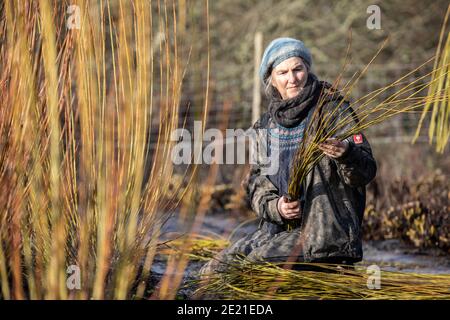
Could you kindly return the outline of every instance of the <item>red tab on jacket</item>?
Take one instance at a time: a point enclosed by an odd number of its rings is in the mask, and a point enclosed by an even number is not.
[[[355,134],[357,135],[353,135],[353,140],[355,144],[362,144],[363,142],[363,138],[361,134]]]

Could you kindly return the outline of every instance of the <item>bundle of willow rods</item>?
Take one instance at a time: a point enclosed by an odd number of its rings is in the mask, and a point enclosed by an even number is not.
[[[366,72],[371,63],[380,51],[378,52],[352,84],[347,85],[339,92],[331,90],[323,90],[317,105],[305,131],[303,139],[293,159],[288,190],[289,196],[293,199],[299,199],[302,185],[305,181],[307,175],[323,156],[318,146],[329,138],[334,138],[342,140],[399,114],[417,111],[427,103],[439,102],[445,100],[448,86],[420,96],[420,93],[434,85],[449,74],[448,64],[442,66],[420,77],[409,83],[404,82],[406,78],[429,63],[431,59],[387,86],[376,90],[351,103],[348,108],[343,105],[361,76]],[[326,96],[341,94],[342,98],[331,110],[325,110],[324,103]],[[397,89],[380,103],[375,100],[390,89]],[[435,76],[429,82],[421,83],[427,77],[434,73],[439,72],[439,77]],[[341,120],[336,121],[339,115]]]
[[[289,299],[421,299],[450,299],[450,274],[438,275],[394,272],[380,270],[380,286],[377,288],[371,278],[374,275],[362,266],[351,267],[332,264],[319,264],[297,263],[286,266],[286,264],[258,263],[251,262],[244,259],[239,259],[224,273],[216,273],[203,280],[196,294],[200,296],[204,294],[225,299],[264,299],[271,300],[278,299],[282,300]],[[305,270],[299,271],[293,268],[300,268]]]

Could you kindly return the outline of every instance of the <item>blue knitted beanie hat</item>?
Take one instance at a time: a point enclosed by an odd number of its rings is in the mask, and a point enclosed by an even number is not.
[[[312,59],[311,54],[309,50],[302,41],[291,38],[284,37],[282,38],[278,38],[272,41],[268,46],[264,52],[259,72],[261,80],[264,84],[272,71],[275,67],[283,61],[289,58],[294,57],[300,57],[309,68],[312,66]]]

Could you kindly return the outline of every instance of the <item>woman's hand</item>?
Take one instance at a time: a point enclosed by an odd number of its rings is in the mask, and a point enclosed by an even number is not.
[[[292,219],[300,218],[300,201],[295,201],[289,202],[287,198],[283,195],[278,201],[277,205],[278,209],[279,212],[282,217],[289,220]]]
[[[329,138],[323,143],[319,144],[319,149],[323,151],[324,153],[330,157],[335,159],[341,157],[347,150],[349,146],[349,144],[347,140],[341,141],[340,140],[333,138]]]

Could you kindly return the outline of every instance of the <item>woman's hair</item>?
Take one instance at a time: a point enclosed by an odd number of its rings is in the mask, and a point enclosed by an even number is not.
[[[272,85],[272,74],[270,74],[266,81],[264,88],[264,91],[267,97],[268,98],[277,97],[277,95],[279,96],[278,90]]]

